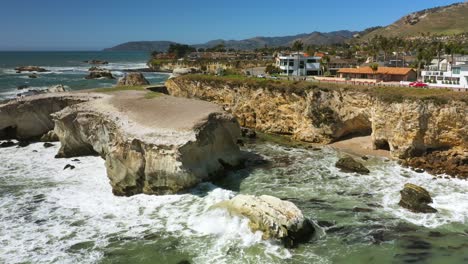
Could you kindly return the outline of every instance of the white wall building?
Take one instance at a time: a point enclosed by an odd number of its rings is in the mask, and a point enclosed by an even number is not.
[[[422,80],[426,83],[433,84],[437,86],[442,86],[458,88],[468,88],[468,64],[459,65],[449,66],[447,71],[427,70],[421,72]]]
[[[282,70],[282,75],[295,76],[303,76],[320,75],[320,62],[321,58],[319,57],[307,56],[303,53],[296,53],[298,54],[293,54],[285,56],[281,55],[276,58],[276,66]]]

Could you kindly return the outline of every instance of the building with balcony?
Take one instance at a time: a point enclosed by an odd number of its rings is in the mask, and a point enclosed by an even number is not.
[[[441,71],[433,70],[434,68],[429,66],[427,70],[421,72],[422,79],[425,83],[434,84],[438,86],[454,87],[459,88],[468,88],[468,64],[449,66],[447,71]]]
[[[281,75],[296,76],[315,76],[321,74],[320,61],[320,57],[309,56],[303,53],[295,53],[297,54],[285,55],[279,55],[276,59],[276,66],[280,68],[282,72]]]

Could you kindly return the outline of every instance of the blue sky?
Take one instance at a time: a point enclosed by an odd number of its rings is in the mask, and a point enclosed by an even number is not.
[[[345,29],[352,30],[360,30],[373,26],[390,24],[408,13],[431,7],[450,4],[460,1],[434,0],[400,0],[382,1],[360,0],[349,1],[343,0],[313,1],[307,0],[285,1],[271,0],[267,1],[243,0],[232,1],[196,0],[22,0],[0,0],[0,50],[97,50],[124,42],[140,40],[169,40],[190,44],[201,43],[214,39],[242,39],[257,36],[279,36],[320,31],[325,32]]]

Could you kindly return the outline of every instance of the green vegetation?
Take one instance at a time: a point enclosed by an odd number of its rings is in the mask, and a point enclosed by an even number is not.
[[[99,88],[91,90],[91,92],[104,93],[110,93],[124,91],[141,91],[146,92],[144,96],[145,99],[151,99],[156,98],[162,95],[161,93],[151,91],[146,89],[146,88],[150,86],[117,86],[115,87]]]
[[[456,100],[463,101],[468,103],[468,93],[451,91],[453,90],[404,87],[380,86],[360,86],[348,84],[324,83],[305,81],[275,80],[249,77],[238,75],[221,76],[205,75],[187,75],[178,78],[195,81],[205,82],[213,86],[227,84],[234,86],[243,86],[252,87],[253,89],[262,88],[277,92],[286,93],[294,93],[302,96],[313,90],[328,91],[337,90],[346,91],[353,90],[365,93],[378,98],[386,102],[401,102],[405,100],[415,100],[432,101],[438,104],[446,103],[450,100]]]
[[[433,8],[420,11],[404,17],[392,24],[386,27],[376,29],[363,36],[363,39],[370,39],[379,35],[388,37],[392,36],[411,37],[425,33],[449,35],[463,33],[468,31],[468,19],[466,19],[466,14],[468,14],[468,4],[466,3],[459,3],[447,6]]]
[[[178,58],[182,58],[189,54],[190,53],[196,51],[196,49],[195,48],[188,45],[183,44],[179,44],[175,43],[177,44],[170,44],[170,45],[167,51],[168,54],[173,54]]]

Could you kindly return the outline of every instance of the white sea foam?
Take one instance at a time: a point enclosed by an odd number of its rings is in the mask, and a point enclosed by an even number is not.
[[[136,239],[148,233],[162,232],[176,236],[201,238],[204,242],[198,242],[197,246],[201,256],[207,255],[222,257],[232,243],[247,247],[261,242],[261,233],[253,234],[248,228],[246,220],[230,216],[224,211],[209,211],[213,204],[231,198],[233,193],[208,184],[202,184],[195,192],[205,193],[201,195],[192,194],[160,196],[137,195],[130,197],[114,197],[107,179],[103,159],[92,157],[85,157],[76,162],[69,159],[53,159],[58,147],[44,149],[41,144],[33,144],[24,148],[9,148],[1,150],[0,161],[3,165],[0,169],[0,188],[11,190],[0,195],[0,215],[2,226],[0,230],[0,262],[17,263],[25,262],[44,263],[56,262],[63,263],[91,263],[101,259],[103,250],[109,243],[109,239],[116,237],[132,237]],[[80,251],[71,250],[76,244],[92,241],[92,245]],[[75,170],[62,170],[67,163],[77,166]],[[205,263],[214,263],[209,259]]]

